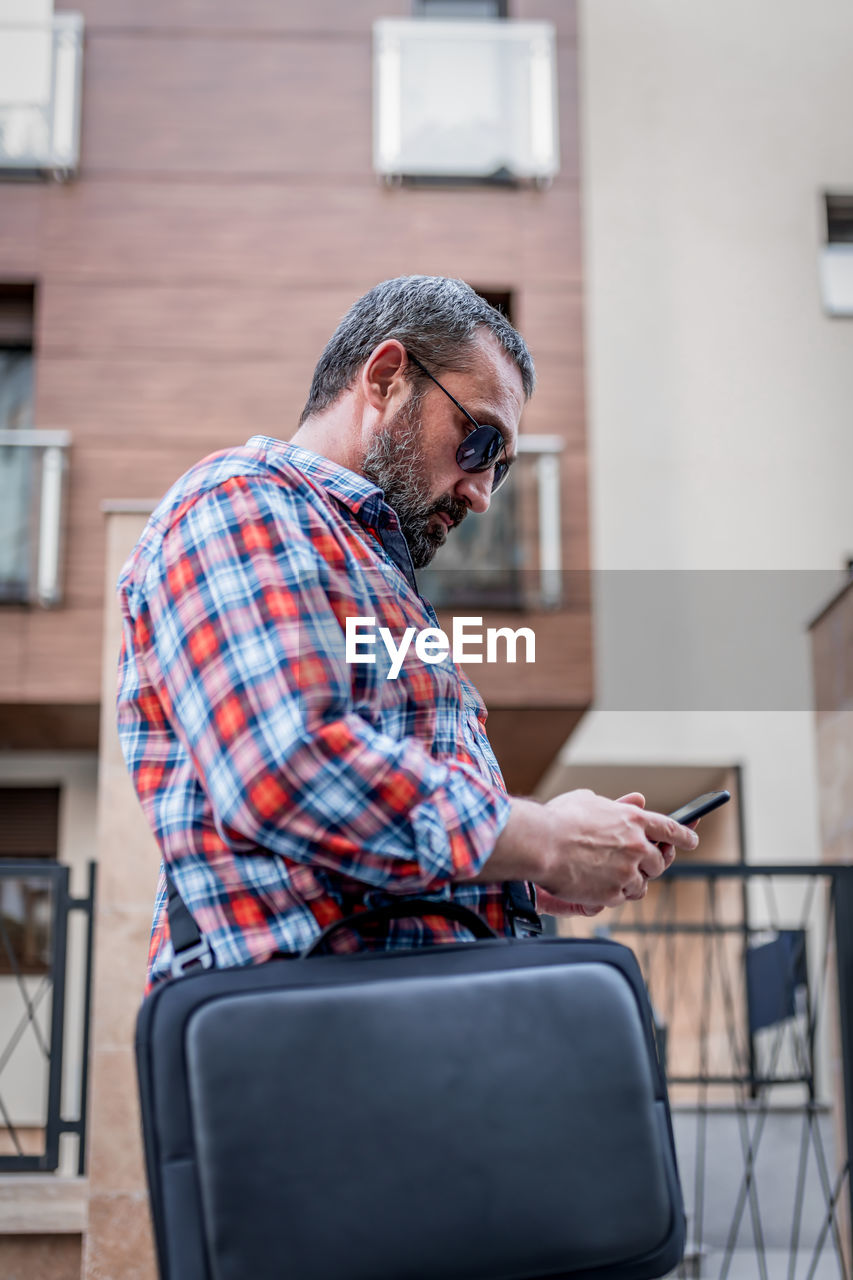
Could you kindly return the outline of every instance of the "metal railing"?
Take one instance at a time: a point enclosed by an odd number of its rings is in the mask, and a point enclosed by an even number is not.
[[[559,436],[520,435],[517,444],[518,459],[510,482],[496,495],[487,513],[459,524],[430,567],[418,574],[419,587],[437,609],[457,605],[487,608],[559,608],[563,596],[560,465],[563,442]]]
[[[1,429],[0,434],[0,601],[7,603],[35,603],[47,608],[61,601],[61,560],[65,483],[70,433],[63,430]]]
[[[76,1173],[84,1174],[86,1154],[86,1109],[91,991],[95,864],[90,862],[87,897],[71,897],[68,866],[40,859],[0,861],[0,1130],[0,1172],[52,1172],[60,1167],[62,1136],[77,1137]],[[82,917],[78,936],[72,940],[69,924],[75,913]],[[77,950],[69,964],[69,950]]]
[[[49,26],[30,23],[0,25],[0,177],[52,177],[61,181],[73,177],[79,162],[83,37],[83,17],[76,12],[56,13]]]
[[[611,914],[604,932],[632,947],[640,961],[656,1013],[659,1051],[667,1071],[679,1161],[690,1225],[690,1244],[680,1275],[763,1280],[820,1280],[851,1275],[853,1204],[848,1156],[853,1146],[853,866],[813,865],[692,864],[683,858],[649,889],[646,899]]]

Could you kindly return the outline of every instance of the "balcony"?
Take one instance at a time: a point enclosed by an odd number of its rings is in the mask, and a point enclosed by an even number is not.
[[[548,184],[559,168],[554,28],[546,22],[383,19],[374,24],[374,169],[388,181],[408,178]]]
[[[0,1175],[56,1172],[80,1176],[85,1172],[85,1133],[95,871],[90,863],[88,893],[82,898],[71,897],[68,866],[42,859],[0,860],[0,1041]]]
[[[487,514],[463,521],[436,557],[432,567],[419,573],[420,588],[437,609],[477,606],[484,609],[553,610],[564,604],[561,547],[560,483],[559,455],[564,445],[559,436],[520,435],[517,443],[518,458],[511,481],[494,499]]]
[[[511,482],[495,496],[487,514],[467,519],[454,531],[429,568],[418,572],[418,587],[437,610],[440,627],[450,636],[454,617],[474,618],[493,630],[525,628],[535,635],[535,657],[520,643],[518,662],[502,651],[495,661],[470,656],[461,662],[489,708],[489,737],[511,792],[530,794],[589,704],[592,694],[592,669],[589,576],[584,569],[563,569],[560,456],[565,442],[558,436],[523,434],[517,440],[518,457]]]
[[[82,72],[83,18],[77,13],[52,14],[42,0],[27,7],[28,22],[2,24],[0,28],[0,179],[40,178],[49,177],[63,181],[73,176],[78,166]],[[40,23],[32,18],[34,10],[39,10]]]
[[[65,480],[70,434],[65,431],[0,429],[0,604],[33,604],[48,608],[61,602],[60,572]]]

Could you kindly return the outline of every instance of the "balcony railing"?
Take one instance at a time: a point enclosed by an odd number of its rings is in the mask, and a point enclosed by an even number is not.
[[[69,1173],[83,1174],[85,1168],[87,1072],[91,981],[95,866],[90,863],[88,896],[78,899],[69,894],[69,867],[40,859],[0,861],[0,1114],[0,1172],[53,1172],[65,1164]],[[61,1139],[66,1135],[76,1138],[77,1148],[71,1161],[62,1160]],[[72,913],[83,915],[83,930],[69,927]]]
[[[374,169],[388,181],[405,178],[548,183],[559,170],[556,77],[556,38],[552,23],[506,20],[388,19],[374,23]]]
[[[0,603],[32,603],[47,607],[59,604],[61,597],[60,577],[65,479],[70,433],[59,430],[0,430]]]
[[[49,24],[5,24],[0,27],[0,177],[50,177],[65,181],[76,172],[79,160],[83,35],[83,18],[78,13],[57,13]]]
[[[692,864],[684,857],[650,888],[644,900],[601,917],[604,929],[567,920],[567,932],[603,932],[635,949],[656,1011],[659,1052],[668,1077],[676,1143],[690,1226],[690,1245],[679,1275],[753,1280],[850,1280],[852,1255],[850,1153],[853,1148],[853,865]]]
[[[553,609],[561,606],[563,584],[561,538],[560,455],[564,443],[559,436],[523,435],[518,437],[518,457],[510,482],[495,496],[487,514],[467,518],[450,536],[430,567],[418,574],[420,589],[436,608],[467,606],[500,609]]]

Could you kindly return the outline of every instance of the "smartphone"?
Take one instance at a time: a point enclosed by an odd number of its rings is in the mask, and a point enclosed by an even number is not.
[[[731,796],[728,790],[706,793],[689,802],[667,816],[683,825],[687,825],[699,819],[730,800]]]

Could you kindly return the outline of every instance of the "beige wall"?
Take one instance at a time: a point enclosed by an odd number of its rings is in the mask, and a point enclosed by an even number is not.
[[[600,570],[836,570],[853,551],[853,441],[849,413],[853,397],[853,328],[823,316],[817,291],[822,189],[853,189],[849,121],[853,115],[853,11],[845,0],[818,0],[807,6],[788,0],[661,1],[637,6],[626,0],[584,0],[580,9],[581,112],[593,565]],[[641,712],[612,706],[589,714],[563,756],[570,763],[743,764],[746,848],[753,859],[817,859],[819,831],[806,624],[829,595],[826,578],[804,572],[789,580],[795,594],[777,628],[793,683],[807,694],[762,710],[727,708]],[[636,622],[639,636],[682,628],[686,655],[701,637],[677,598]],[[600,606],[595,618],[598,690],[606,689],[610,664],[623,660],[612,614]]]
[[[103,691],[98,807],[99,888],[96,915],[95,945],[97,958],[93,997],[89,1124],[89,1226],[84,1241],[82,1276],[95,1280],[113,1276],[122,1280],[150,1280],[155,1274],[139,1123],[133,1044],[135,1020],[142,994],[159,854],[135,795],[120,751],[113,712],[115,676],[120,640],[119,610],[115,604],[105,612]],[[106,583],[113,584],[144,526],[146,515],[131,512],[107,515]]]

